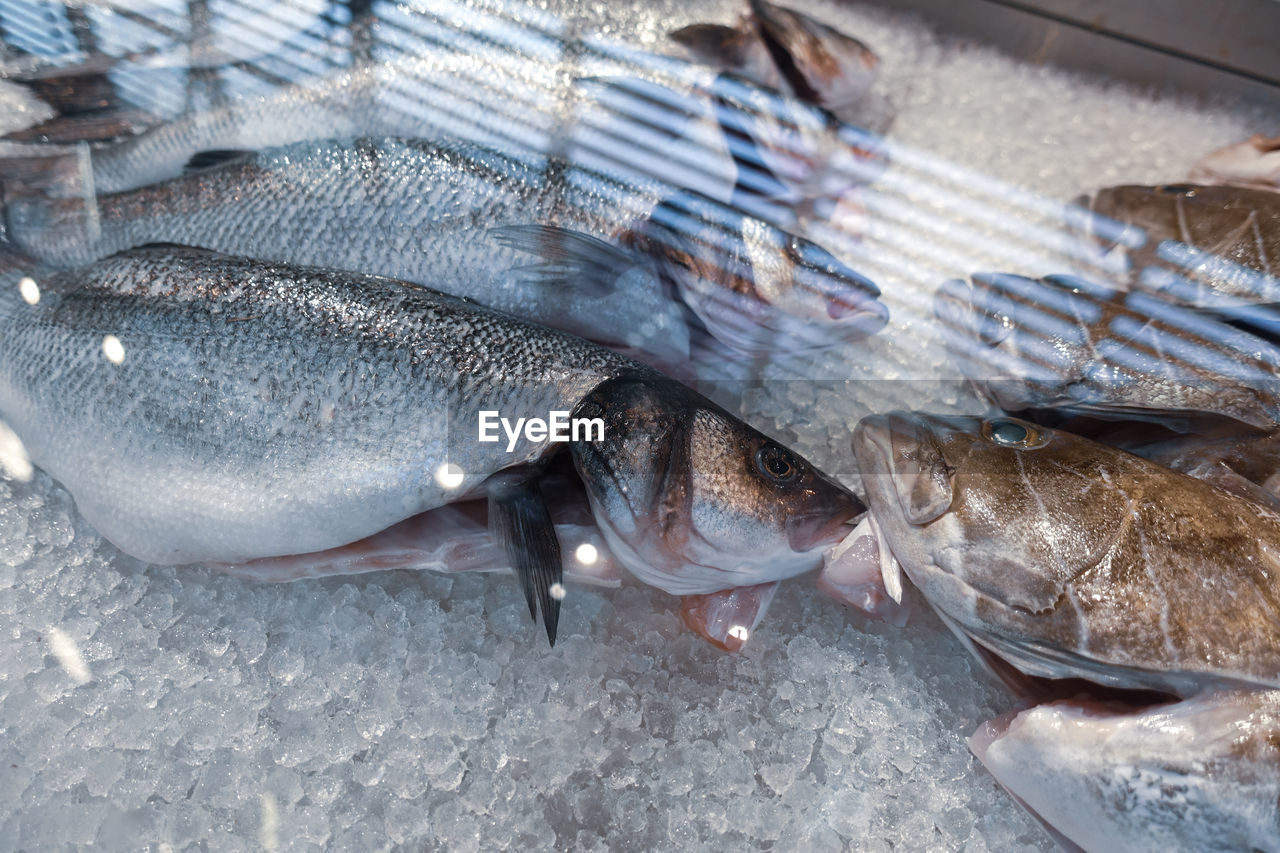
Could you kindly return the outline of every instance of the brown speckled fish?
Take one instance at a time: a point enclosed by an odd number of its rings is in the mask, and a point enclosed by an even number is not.
[[[856,429],[853,444],[870,506],[861,534],[868,576],[880,574],[890,590],[904,571],[935,610],[982,662],[1022,695],[1067,697],[991,720],[969,740],[975,755],[1069,850],[1276,850],[1280,832],[1278,737],[1280,669],[1280,514],[1233,493],[1102,444],[1012,418],[978,419],[895,413],[865,418]],[[1151,706],[1152,692],[1185,701]],[[1105,689],[1126,701],[1092,699]]]
[[[1202,308],[1274,302],[1280,299],[1280,193],[1249,187],[1179,184],[1153,186],[1119,186],[1101,190],[1090,199],[1077,200],[1093,215],[1083,217],[1084,230],[1100,253],[1111,254],[1106,263],[1125,271],[1132,287],[1162,292],[1182,303]]]
[[[1213,486],[1110,447],[1016,419],[943,418],[920,414],[895,413],[864,418],[855,431],[854,448],[873,516],[890,554],[878,553],[880,560],[894,559],[932,605],[967,642],[1010,663],[1025,674],[1047,678],[1078,677],[1117,687],[1154,690],[1184,696],[1221,683],[1280,688],[1280,514]]]

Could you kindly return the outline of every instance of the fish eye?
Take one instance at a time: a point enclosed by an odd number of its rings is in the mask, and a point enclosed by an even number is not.
[[[1157,191],[1169,195],[1192,195],[1197,188],[1195,185],[1187,184],[1167,184],[1157,187]]]
[[[995,346],[1007,338],[1013,329],[1013,323],[1010,317],[1002,313],[989,312],[984,314],[977,331],[980,341],[989,346]]]
[[[794,456],[787,450],[775,444],[766,444],[757,451],[755,458],[757,468],[764,476],[776,483],[783,484],[793,481],[799,474],[799,466]]]
[[[985,422],[982,427],[982,433],[985,438],[994,443],[1002,446],[1029,449],[1041,446],[1047,442],[1047,437],[1042,433],[1031,426],[1007,419],[993,419]]]

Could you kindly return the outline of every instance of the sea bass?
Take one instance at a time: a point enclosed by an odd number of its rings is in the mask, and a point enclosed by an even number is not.
[[[23,251],[51,264],[84,263],[122,249],[151,242],[174,242],[259,258],[379,273],[474,299],[488,306],[614,346],[623,346],[668,366],[688,360],[689,332],[682,307],[670,300],[670,289],[716,337],[741,352],[774,352],[826,346],[871,334],[883,326],[887,317],[876,286],[809,241],[694,193],[663,200],[661,184],[629,181],[553,159],[516,157],[475,145],[389,138],[305,142],[252,154],[236,155],[185,176],[135,190],[105,195],[89,206],[81,199],[18,198],[3,209],[8,239]]]
[[[553,634],[561,555],[535,478],[560,443],[530,429],[482,441],[481,412],[515,422],[565,413],[588,429],[563,435],[589,496],[594,516],[622,566],[669,592],[703,592],[776,580],[817,566],[822,548],[841,537],[844,524],[864,509],[854,496],[798,457],[690,390],[611,350],[434,291],[381,277],[233,258],[202,250],[156,247],[132,250],[77,269],[7,275],[0,289],[0,335],[7,356],[0,365],[0,414],[24,442],[30,459],[68,487],[85,518],[124,552],[153,563],[234,563],[341,548],[443,504],[487,494],[492,523]]]
[[[590,73],[635,75],[663,85],[709,79],[717,70],[671,57],[645,53],[629,47],[660,21],[642,4],[614,15],[606,34],[590,34],[579,21],[580,9],[568,2],[550,10],[481,3],[380,4],[368,26],[377,36],[374,48],[350,64],[334,64],[330,57],[309,58],[298,65],[319,69],[313,77],[279,79],[268,62],[248,86],[234,67],[218,76],[239,84],[222,105],[186,115],[125,142],[92,151],[92,168],[84,172],[68,159],[50,171],[54,186],[74,196],[90,191],[115,192],[176,176],[193,154],[206,150],[260,149],[309,139],[366,134],[460,139],[498,146],[515,153],[547,153],[564,149],[574,105],[583,97],[578,78]],[[838,63],[824,72],[834,80],[842,75],[846,56],[838,49],[829,54]],[[649,164],[662,176],[665,160]],[[773,62],[795,63],[785,52]],[[643,160],[637,148],[630,159]],[[627,138],[613,143],[626,149]],[[770,81],[779,75],[764,69]]]
[[[955,279],[944,284],[935,297],[934,309],[957,363],[982,394],[1004,410],[1057,409],[1101,417],[1151,419],[1221,417],[1269,431],[1280,421],[1280,349],[1267,339],[1151,294],[1119,291],[1114,287],[1072,276],[1051,276],[1038,280],[1008,274],[986,273],[972,275],[970,285]]]
[[[619,188],[602,175],[592,184],[588,175],[576,183],[554,180],[559,171],[476,146],[390,138],[307,142],[264,151],[205,157],[188,175],[134,190],[100,196],[93,202],[32,196],[15,199],[3,209],[4,227],[13,246],[47,264],[72,267],[147,243],[177,243],[253,258],[379,274],[470,298],[498,310],[646,356],[645,360],[678,366],[689,358],[689,334],[684,315],[640,258],[591,238],[564,238],[576,251],[577,265],[514,271],[537,260],[491,237],[487,229],[533,222],[600,224]]]
[[[1219,692],[1177,703],[1138,710],[1092,702],[1060,701],[1009,714],[983,725],[968,741],[973,751],[997,780],[1054,832],[1065,847],[1096,851],[1193,852],[1280,851],[1280,690]]]
[[[1158,186],[1121,186],[1104,189],[1076,202],[1089,212],[1080,219],[1081,228],[1098,252],[1111,255],[1106,264],[1124,271],[1132,287],[1163,293],[1170,299],[1195,307],[1219,308],[1280,301],[1280,193],[1242,187],[1171,184]]]

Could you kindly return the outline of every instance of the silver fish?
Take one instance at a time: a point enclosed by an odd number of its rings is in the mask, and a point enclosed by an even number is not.
[[[378,5],[369,24],[377,49],[351,63],[327,56],[309,57],[298,65],[315,70],[306,75],[291,67],[287,81],[273,74],[273,63],[249,63],[256,76],[210,109],[193,111],[128,141],[92,151],[92,168],[83,172],[69,159],[50,165],[50,184],[71,195],[125,190],[177,175],[190,157],[202,150],[258,149],[310,139],[367,134],[460,139],[499,146],[515,153],[547,153],[564,149],[575,106],[584,96],[578,83],[585,67],[625,73],[668,85],[709,76],[710,69],[670,57],[639,53],[617,37],[617,32],[641,32],[657,23],[644,7],[620,10],[621,27],[606,14],[607,35],[584,32],[575,5],[566,2],[554,11],[524,10],[502,4]],[[836,50],[820,65],[832,84],[850,69],[856,74],[863,61]],[[221,78],[239,81],[246,75],[234,67],[218,72]],[[664,175],[664,158],[649,163],[656,176]],[[610,147],[627,149],[629,140],[623,136]],[[638,149],[632,149],[635,162],[645,158]]]
[[[542,525],[546,540],[552,519],[527,508],[537,496],[520,492],[513,478],[544,462],[558,445],[523,431],[507,441],[478,441],[479,412],[495,411],[512,420],[563,411],[604,419],[607,431],[567,442],[596,517],[621,565],[651,583],[678,594],[774,580],[817,567],[823,547],[841,536],[844,522],[863,511],[855,497],[804,461],[704,399],[636,362],[583,340],[400,281],[328,270],[264,263],[193,249],[158,247],[130,250],[82,268],[6,276],[0,287],[0,336],[7,354],[0,368],[0,414],[24,442],[30,459],[64,484],[87,519],[124,552],[155,563],[233,563],[340,548],[435,507],[488,493],[491,510]],[[538,588],[550,634],[548,587]],[[623,488],[623,500],[600,499]],[[555,554],[536,553],[544,567]]]
[[[307,142],[234,157],[170,181],[99,197],[95,206],[78,199],[17,198],[3,209],[9,241],[25,252],[53,264],[83,263],[122,249],[151,242],[176,242],[252,257],[378,273],[476,299],[486,305],[646,356],[645,361],[673,366],[689,360],[689,332],[683,309],[666,295],[670,287],[717,338],[743,352],[784,352],[828,346],[876,332],[887,317],[876,286],[809,241],[698,195],[686,194],[659,204],[661,187],[550,159],[527,160],[475,145],[386,138]]]
[[[1066,700],[1012,713],[983,725],[969,740],[970,747],[996,779],[1045,824],[1066,847],[1100,853],[1113,850],[1188,853],[1280,850],[1280,691],[1239,691],[1215,694],[1140,710]]]
[[[617,186],[604,175],[579,174],[576,181],[554,179],[558,171],[473,145],[388,138],[305,142],[252,154],[231,153],[183,176],[134,190],[100,196],[95,202],[32,196],[15,199],[3,209],[9,242],[48,265],[80,265],[135,246],[163,242],[197,246],[234,255],[384,275],[474,299],[490,307],[646,356],[645,360],[676,366],[689,360],[689,331],[681,308],[672,302],[643,259],[593,239],[568,236],[579,263],[512,272],[531,263],[531,257],[492,238],[487,229],[533,222],[561,223],[603,231],[608,214],[617,215]]]
[[[1264,430],[1280,422],[1280,349],[1266,339],[1206,315],[1141,292],[1121,293],[1114,287],[1071,276],[1051,276],[1038,280],[1007,274],[985,273],[971,276],[971,286],[957,280],[948,281],[936,294],[934,310],[960,367],[984,396],[1006,411],[1057,409],[1113,418],[1226,417]]]

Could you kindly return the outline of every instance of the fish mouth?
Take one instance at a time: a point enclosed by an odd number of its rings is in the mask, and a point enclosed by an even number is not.
[[[816,549],[829,547],[843,540],[849,534],[849,526],[861,518],[867,512],[867,508],[853,493],[848,493],[842,505],[833,511],[829,509],[790,517],[785,522],[790,549],[798,553],[805,553]]]
[[[910,495],[918,479],[927,472],[920,462],[921,450],[925,448],[936,449],[940,441],[953,433],[973,430],[980,421],[973,418],[933,415],[915,412],[895,411],[864,417],[855,428],[852,443],[872,510],[881,516],[891,513],[903,517],[908,524],[915,526],[927,523],[946,511],[945,506],[927,518],[916,516],[909,509]]]

